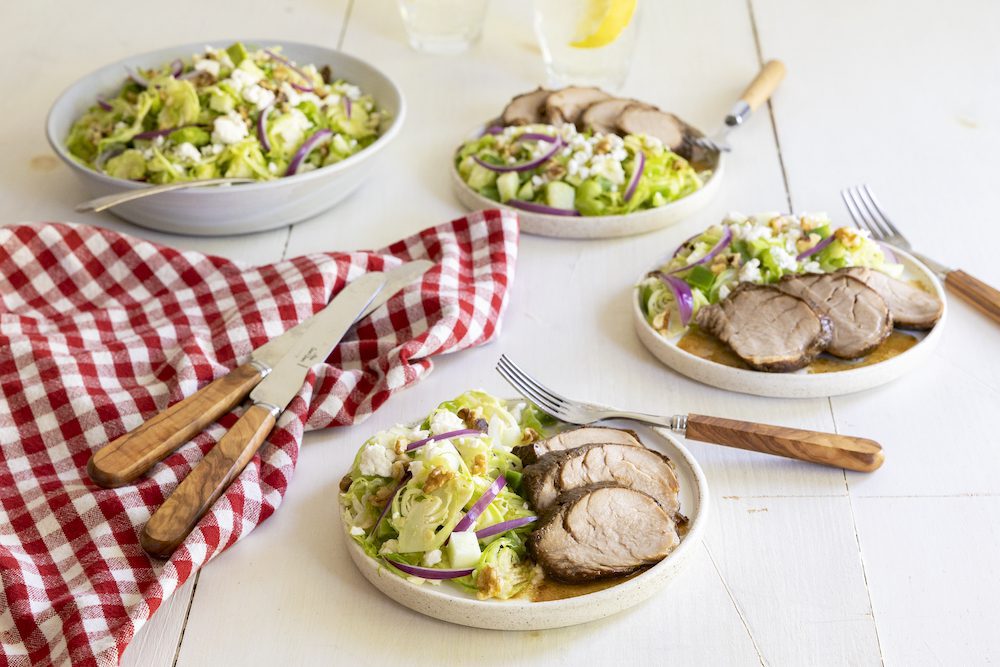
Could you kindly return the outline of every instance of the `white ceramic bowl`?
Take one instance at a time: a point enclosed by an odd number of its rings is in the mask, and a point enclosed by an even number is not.
[[[376,158],[399,132],[405,117],[405,102],[400,90],[388,76],[366,62],[330,48],[275,39],[246,39],[243,43],[263,47],[281,45],[285,55],[302,64],[329,65],[336,77],[345,79],[373,96],[378,107],[389,113],[389,119],[372,145],[339,163],[301,174],[271,181],[224,187],[196,188],[156,195],[114,207],[111,211],[130,222],[161,231],[206,236],[248,233],[280,227],[309,218],[337,204],[361,185],[377,164]],[[95,197],[147,187],[144,183],[109,177],[81,165],[70,156],[64,145],[72,124],[93,104],[98,95],[116,93],[127,76],[125,66],[158,67],[178,57],[188,59],[208,43],[222,48],[236,40],[216,40],[172,47],[127,58],[99,69],[70,86],[54,103],[47,120],[47,137],[54,151],[81,179],[90,197]]]
[[[369,557],[350,536],[346,524],[342,521],[348,552],[361,574],[378,589],[393,600],[420,613],[442,620],[467,626],[499,630],[537,630],[568,626],[604,618],[640,603],[665,587],[681,570],[690,559],[703,538],[708,515],[710,498],[706,479],[698,463],[675,437],[662,430],[638,426],[632,422],[608,423],[636,430],[646,445],[667,455],[675,464],[680,486],[680,509],[690,520],[689,529],[678,547],[664,560],[636,577],[603,590],[568,599],[538,602],[517,599],[504,601],[494,600],[481,601],[452,585],[415,584],[388,570],[386,565]]]
[[[535,213],[507,206],[479,194],[463,181],[453,160],[451,167],[451,177],[453,189],[460,202],[470,210],[501,207],[516,211],[520,221],[520,230],[526,233],[559,238],[589,239],[622,237],[645,233],[664,228],[682,221],[704,207],[715,195],[720,187],[725,168],[726,154],[721,152],[709,178],[701,189],[687,196],[660,207],[622,215],[596,216],[565,216]],[[469,136],[478,136],[481,131]]]
[[[639,305],[638,288],[632,291],[632,312],[634,326],[640,340],[658,360],[675,371],[702,383],[728,390],[762,396],[786,398],[809,398],[835,396],[862,391],[887,383],[903,375],[927,360],[940,340],[947,315],[947,302],[943,287],[935,275],[922,263],[911,255],[896,248],[891,250],[904,266],[903,280],[916,280],[935,294],[945,306],[941,318],[929,333],[906,331],[918,337],[918,343],[909,349],[889,359],[867,366],[834,372],[810,374],[806,369],[788,373],[773,373],[729,367],[700,357],[677,347],[678,337],[668,339],[658,334],[646,320]],[[654,266],[662,266],[669,257],[665,257]],[[649,272],[639,277],[638,282]]]

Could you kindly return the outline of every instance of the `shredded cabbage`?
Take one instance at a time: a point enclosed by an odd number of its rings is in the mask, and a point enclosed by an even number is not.
[[[332,138],[312,151],[298,169],[303,172],[339,162],[373,144],[387,115],[376,107],[374,99],[346,81],[332,79],[326,67],[322,75],[313,65],[292,67],[261,49],[249,51],[239,42],[222,51],[209,47],[184,64],[182,73],[175,78],[169,64],[158,69],[138,71],[145,84],[128,77],[117,93],[92,106],[73,124],[65,143],[70,153],[85,166],[117,178],[162,183],[196,180],[225,176],[268,180],[284,176],[293,156],[310,136],[326,128],[333,132]],[[257,124],[261,114],[266,114],[264,126],[270,148],[266,151],[258,136]]]
[[[453,528],[500,475],[507,476],[508,483],[479,516],[472,530],[519,518],[535,516],[524,497],[517,492],[522,462],[511,450],[515,445],[541,437],[552,420],[527,403],[508,403],[481,391],[469,391],[435,408],[422,423],[412,427],[400,425],[371,436],[358,451],[341,495],[342,512],[352,537],[372,558],[386,558],[418,566],[452,570],[447,550],[442,548]],[[473,574],[451,581],[483,598],[508,598],[520,593],[531,580],[535,568],[529,559],[524,540],[531,529],[531,525],[479,540],[482,552]],[[405,445],[453,429],[456,424],[469,428],[487,428],[483,436],[467,436],[435,441],[407,453]],[[374,527],[391,495],[391,504],[375,531]],[[400,487],[406,472],[412,476]],[[401,572],[390,566],[389,570],[405,577]]]

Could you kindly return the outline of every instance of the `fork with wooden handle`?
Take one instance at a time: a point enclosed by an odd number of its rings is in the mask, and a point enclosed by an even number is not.
[[[694,414],[665,416],[633,412],[578,401],[564,397],[543,385],[502,354],[496,369],[511,385],[544,411],[565,422],[582,425],[615,418],[630,419],[667,428],[692,440],[722,445],[862,472],[870,472],[879,468],[884,460],[882,448],[876,441],[865,438]]]

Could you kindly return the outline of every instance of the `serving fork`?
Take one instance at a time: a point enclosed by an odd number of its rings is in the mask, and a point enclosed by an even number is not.
[[[1000,323],[1000,291],[959,269],[951,269],[928,257],[914,251],[909,241],[890,220],[869,186],[863,185],[842,189],[840,194],[856,227],[869,230],[873,238],[888,245],[900,248],[910,253],[922,262],[943,281],[946,287],[968,303],[996,322]]]
[[[863,472],[873,472],[882,465],[884,458],[882,447],[875,441],[864,438],[693,414],[664,416],[634,412],[570,399],[550,389],[525,372],[505,355],[501,355],[496,368],[500,375],[525,397],[547,413],[564,422],[582,425],[609,419],[628,419],[666,428],[689,439]]]

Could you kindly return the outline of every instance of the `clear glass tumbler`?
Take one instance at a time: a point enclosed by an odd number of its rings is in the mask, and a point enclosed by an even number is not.
[[[554,86],[571,85],[590,85],[619,90],[626,80],[638,37],[640,4],[633,0],[534,0],[534,27],[541,48],[549,84]]]
[[[466,50],[480,38],[488,5],[488,0],[397,0],[410,44],[416,50],[432,53],[445,54],[456,54]]]

